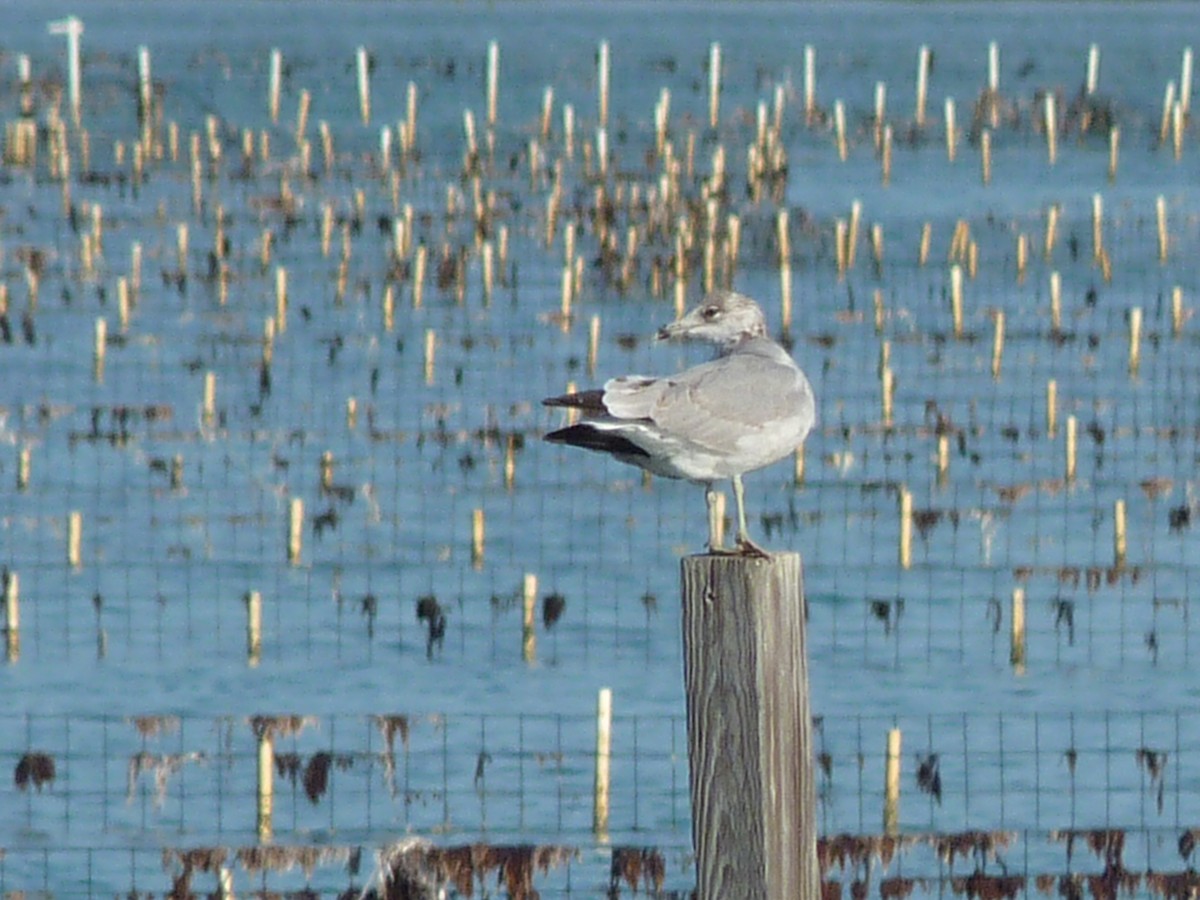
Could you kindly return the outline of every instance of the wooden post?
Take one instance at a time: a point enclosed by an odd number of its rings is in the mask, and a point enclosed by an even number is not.
[[[257,666],[261,658],[262,644],[261,639],[262,602],[260,591],[252,590],[246,594],[245,599],[247,610],[247,652],[248,662],[251,667]]]
[[[1018,674],[1023,673],[1026,657],[1025,622],[1025,590],[1021,587],[1015,587],[1012,592],[1011,603],[1010,663]]]
[[[533,573],[526,573],[523,578],[522,597],[523,601],[522,654],[523,660],[527,663],[534,663],[536,659],[536,638],[535,621],[536,601],[538,582],[537,575]]]
[[[893,728],[888,731],[885,767],[885,799],[883,815],[883,831],[888,834],[896,834],[899,829],[900,775],[901,764],[902,734],[900,728]]]
[[[6,657],[9,663],[18,662],[20,651],[19,573],[6,570],[3,587],[5,613]]]
[[[801,562],[799,553],[778,553],[762,559],[721,555],[696,555],[681,560],[684,661],[694,847],[696,852],[698,900],[734,897],[756,900],[819,897],[813,775]]]

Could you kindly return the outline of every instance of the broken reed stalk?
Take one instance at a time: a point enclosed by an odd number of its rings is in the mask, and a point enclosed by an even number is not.
[[[607,127],[609,114],[610,74],[610,50],[608,40],[600,41],[597,56],[598,109],[600,127]]]
[[[1118,168],[1119,156],[1120,130],[1118,126],[1112,126],[1109,135],[1109,152],[1108,179],[1110,183],[1115,182]]]
[[[593,314],[589,321],[588,337],[587,368],[589,376],[594,376],[597,368],[600,335],[601,331],[601,318],[599,314]]]
[[[1140,366],[1140,349],[1142,325],[1142,307],[1132,307],[1129,313],[1129,334],[1128,369],[1131,377],[1137,377]]]
[[[912,533],[913,517],[912,494],[908,488],[901,486],[899,500],[899,511],[900,525],[898,561],[901,568],[907,570],[911,568],[912,562]]]
[[[69,512],[68,518],[67,541],[67,562],[70,567],[77,570],[82,567],[81,545],[82,541],[82,513],[76,510]]]
[[[20,653],[20,619],[19,596],[19,576],[16,571],[6,570],[3,587],[5,612],[6,657],[9,663],[14,663],[18,661]]]
[[[280,50],[273,47],[270,53],[268,95],[268,110],[270,119],[273,125],[277,123],[279,114],[282,76],[282,55]]]
[[[846,133],[845,111],[843,101],[835,99],[834,108],[835,134],[837,150],[840,161],[844,162],[847,160],[848,152]]]
[[[1023,587],[1013,587],[1011,598],[1010,663],[1019,675],[1023,672],[1026,660],[1025,613],[1025,592]]]
[[[473,567],[477,569],[481,568],[484,560],[485,536],[485,514],[483,508],[477,508],[472,511],[471,559]]]
[[[287,562],[294,566],[301,564],[304,511],[304,503],[302,498],[296,497],[290,500],[289,504],[287,538]]]
[[[918,62],[916,92],[915,121],[916,126],[919,130],[925,126],[928,86],[931,58],[931,53],[928,45],[921,45],[918,52]]]
[[[1003,310],[997,310],[994,315],[994,332],[992,350],[991,370],[993,379],[998,380],[1001,373],[1002,357],[1005,339],[1005,314]]]
[[[783,331],[787,332],[791,330],[792,310],[792,287],[791,248],[789,228],[789,215],[787,209],[780,209],[777,214],[776,225],[777,239],[779,247],[779,262],[781,297],[781,322]]]
[[[594,769],[593,832],[602,842],[607,840],[609,820],[611,766],[612,724],[612,692],[610,688],[601,688],[598,692],[596,726],[596,743]]]
[[[1077,419],[1073,414],[1067,417],[1066,427],[1065,450],[1065,480],[1070,484],[1074,482],[1076,477],[1077,425]]]
[[[247,662],[252,667],[257,666],[261,659],[262,645],[262,602],[261,593],[255,589],[246,593],[245,600],[247,611],[247,626],[246,630],[247,650]]]
[[[436,348],[437,342],[435,329],[430,328],[425,331],[423,346],[423,370],[424,384],[433,386],[434,380]]]
[[[698,900],[738,897],[747,900],[819,897],[811,724],[804,628],[804,605],[800,556],[795,553],[777,553],[763,559],[709,554],[686,557],[681,561],[683,630],[690,786]]]
[[[902,741],[902,731],[898,728],[893,728],[888,731],[887,737],[885,763],[885,794],[883,816],[883,830],[885,834],[893,835],[899,832],[900,787]]]
[[[216,422],[215,398],[216,388],[216,374],[212,371],[207,371],[204,376],[201,415],[202,426],[207,429],[212,428]]]
[[[1113,529],[1113,564],[1115,568],[1120,569],[1126,565],[1127,555],[1126,508],[1125,499],[1118,499],[1114,502]]]
[[[1050,272],[1050,309],[1051,329],[1053,334],[1061,333],[1061,274],[1057,271]]]
[[[963,335],[963,273],[960,265],[956,264],[950,268],[951,307],[953,334],[956,339],[961,339]]]
[[[710,43],[709,61],[709,124],[712,129],[717,129],[719,122],[719,112],[721,85],[721,48],[719,42]]]
[[[948,472],[950,457],[950,442],[948,434],[944,433],[938,435],[937,444],[937,473],[939,484],[945,484],[948,480]]]
[[[523,578],[522,589],[522,658],[525,663],[530,664],[536,662],[536,639],[535,618],[538,582],[537,575],[533,573],[526,573]]]
[[[957,153],[957,134],[955,102],[953,98],[946,98],[944,106],[945,132],[945,142],[948,162],[952,164],[955,162]]]
[[[18,452],[18,456],[16,472],[16,486],[18,491],[23,493],[28,490],[31,473],[31,457],[32,451],[30,445],[26,445],[21,447]]]
[[[489,127],[494,127],[497,121],[499,70],[499,49],[498,44],[494,39],[487,43],[486,70],[486,120]]]
[[[98,383],[102,383],[104,379],[105,357],[107,341],[107,322],[103,317],[99,317],[95,320],[94,333],[93,360],[93,378]]]
[[[1046,423],[1047,435],[1051,438],[1055,437],[1057,429],[1057,383],[1055,379],[1048,379],[1046,389]]]
[[[270,727],[263,727],[257,736],[257,781],[256,804],[256,831],[259,841],[264,843],[271,840],[273,832],[273,787],[275,763],[275,756],[273,746],[273,735]]]
[[[981,177],[983,185],[989,185],[991,180],[992,172],[991,149],[991,130],[984,128],[980,137],[981,159]]]
[[[1158,243],[1158,261],[1162,264],[1167,263],[1169,246],[1169,237],[1166,202],[1165,196],[1160,194],[1156,199],[1156,219]]]
[[[1172,332],[1174,337],[1178,337],[1181,333],[1185,316],[1184,313],[1182,288],[1176,285],[1172,290],[1171,304]]]

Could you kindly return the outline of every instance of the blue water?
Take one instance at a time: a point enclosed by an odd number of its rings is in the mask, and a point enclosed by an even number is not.
[[[1144,828],[1138,865],[1171,869],[1176,835],[1200,817],[1190,606],[1195,536],[1170,515],[1195,515],[1195,322],[1172,335],[1170,292],[1196,299],[1195,125],[1187,125],[1181,161],[1156,142],[1163,93],[1198,22],[1188,4],[542,4],[92,3],[5,4],[0,100],[6,122],[19,116],[15,54],[30,54],[40,122],[66,75],[65,45],[45,24],[73,11],[83,19],[83,114],[95,176],[70,183],[81,231],[71,225],[42,140],[35,168],[3,168],[0,266],[14,334],[0,352],[0,563],[21,577],[21,653],[1,673],[0,768],[37,749],[55,757],[58,777],[39,791],[0,787],[0,889],[90,894],[169,889],[159,848],[255,844],[253,714],[298,713],[315,719],[277,750],[340,759],[316,804],[280,775],[275,843],[376,847],[409,832],[445,842],[557,842],[585,849],[543,887],[590,897],[608,882],[608,850],[590,831],[595,698],[602,686],[615,693],[612,844],[665,847],[670,888],[691,884],[677,561],[704,540],[702,492],[539,441],[559,420],[539,398],[620,373],[673,371],[695,357],[648,340],[673,306],[650,296],[650,257],[674,252],[666,242],[646,248],[626,295],[588,265],[572,328],[557,327],[563,237],[544,243],[548,169],[531,189],[528,156],[546,85],[554,85],[554,130],[542,153],[561,156],[563,103],[574,105],[580,142],[595,135],[597,42],[611,44],[611,182],[656,189],[652,112],[662,87],[672,90],[671,135],[678,156],[694,131],[699,175],[709,172],[714,136],[706,131],[709,42],[721,41],[724,79],[720,127],[744,239],[734,283],[780,319],[773,203],[751,203],[742,189],[756,106],[782,86],[793,248],[794,351],[818,391],[821,425],[808,442],[803,485],[785,462],[747,479],[753,533],[767,546],[803,553],[817,750],[830,755],[817,818],[826,833],[879,830],[886,730],[904,730],[903,830],[1028,829],[1009,861],[1033,873],[1063,868],[1063,849],[1043,834],[1055,828]],[[510,235],[508,267],[488,304],[470,216],[445,217],[447,190],[469,211],[473,188],[461,177],[464,108],[485,132],[484,53],[493,38],[501,49],[495,159],[482,178]],[[1089,43],[1101,46],[1099,93],[1122,129],[1119,174],[1109,183],[1107,135],[1063,133],[1054,167],[1046,159],[1039,92],[1058,91],[1060,112],[1078,95]],[[128,181],[136,121],[136,52],[148,45],[164,122],[180,126],[180,159],[150,161],[143,185]],[[422,308],[399,283],[391,332],[381,313],[395,218],[408,203],[431,260]],[[1001,90],[1018,117],[994,132],[992,183],[981,183],[978,148],[966,139],[992,39],[1001,45]],[[403,121],[407,83],[418,85],[418,153],[392,190],[377,166],[381,129]],[[978,244],[979,273],[965,282],[965,341],[950,335],[948,248],[959,218]],[[840,163],[830,126],[803,122],[803,45],[816,48],[818,106],[846,102],[850,155]],[[204,178],[202,214],[192,211],[187,138],[215,114],[223,158]],[[263,321],[274,314],[274,266],[289,270],[288,328],[276,337],[269,396],[259,390]],[[902,483],[936,520],[899,568],[897,492]],[[873,144],[873,95],[882,80],[897,141],[886,187]],[[856,265],[840,279],[833,266],[834,221],[862,202]],[[339,856],[314,875],[271,873],[270,889],[344,890],[348,868]],[[1009,600],[1016,585],[1027,590],[1028,661],[1022,673],[1009,666]],[[468,249],[464,303],[432,280],[442,241]],[[536,663],[522,660],[520,590],[526,572],[539,576]],[[926,130],[910,143],[918,46],[934,50]],[[115,298],[135,241],[143,247],[142,288],[122,334]],[[312,178],[299,173],[294,129],[301,90],[311,94]],[[884,339],[897,380],[894,429],[882,429],[877,364]],[[416,600],[435,594],[447,617],[445,641],[428,655]],[[353,53],[362,44],[373,53],[371,124],[359,120]],[[219,203],[229,244],[227,301],[208,274]],[[263,595],[262,659],[247,664],[244,594]],[[962,429],[945,480],[936,474],[936,410]],[[1103,195],[1111,284],[1092,261],[1093,194]],[[562,172],[568,205],[591,203],[580,145]],[[304,550],[297,566],[285,558],[290,498],[305,500]],[[92,203],[103,207],[104,242],[92,273],[80,259]],[[285,60],[280,121],[270,123],[266,100],[270,48]],[[240,173],[242,129],[270,135],[271,158]],[[1113,569],[1113,502],[1127,503],[1128,566]],[[1078,477],[1062,485],[1065,416],[1079,420]],[[952,165],[943,151],[942,108],[954,96],[963,137]],[[384,753],[378,714],[410,716],[409,742]],[[1064,342],[1050,339],[1050,272],[1062,274]],[[941,765],[940,799],[916,787],[917,763],[935,752]],[[1128,373],[1128,314],[1144,313],[1141,370]],[[66,565],[67,515],[83,514],[82,566]],[[1172,236],[1167,262],[1157,261],[1155,197],[1164,197]],[[159,794],[152,772],[129,773],[141,751],[174,765]],[[92,339],[98,316],[111,336],[102,381],[93,374]],[[187,285],[174,284],[178,223],[190,229]],[[1000,377],[990,371],[994,311],[1008,323]],[[1167,753],[1161,805],[1139,750]],[[128,716],[178,716],[162,735],[142,737]],[[472,564],[472,510],[486,512],[485,557]],[[344,297],[335,297],[344,223],[353,223]],[[1044,389],[1058,381],[1059,431],[1046,434]],[[587,264],[599,254],[594,227],[582,213],[578,247]],[[552,630],[540,624],[541,601],[556,592],[567,606]],[[33,311],[25,263],[32,247],[45,257]],[[587,371],[587,319],[603,319],[595,373]],[[320,490],[320,457],[328,451],[344,498]],[[1060,205],[1059,244],[1043,257],[1046,210]],[[215,374],[217,422],[201,416],[204,373]],[[284,179],[297,200],[291,225],[271,205]],[[322,174],[321,121],[339,154],[332,175]],[[867,238],[872,224],[884,229],[884,262],[876,273]],[[319,247],[322,205],[337,218],[328,258]],[[504,483],[505,441],[518,439],[514,483]],[[1029,237],[1029,269],[1017,280],[1016,235]],[[431,380],[421,349],[427,328],[438,336]],[[933,228],[929,262],[916,263],[922,223]],[[17,457],[30,449],[31,481],[17,490]],[[274,234],[271,264],[258,263],[263,230]],[[886,316],[875,332],[872,292],[880,290]],[[337,525],[318,534],[313,519],[333,509]],[[37,342],[25,343],[19,321],[29,311]],[[178,453],[183,482],[172,488],[168,466]],[[131,407],[124,440],[114,408]],[[260,883],[238,867],[235,888]],[[914,870],[937,869],[914,849]],[[697,262],[687,296],[700,297]]]

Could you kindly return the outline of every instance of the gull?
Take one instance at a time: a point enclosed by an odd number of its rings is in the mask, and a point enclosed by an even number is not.
[[[767,556],[748,535],[742,475],[783,459],[802,445],[816,419],[814,396],[809,381],[786,350],[768,335],[765,318],[757,302],[734,291],[715,291],[684,316],[658,330],[657,339],[703,342],[716,345],[716,358],[671,376],[627,375],[611,379],[601,388],[544,399],[545,406],[573,408],[583,414],[580,421],[545,435],[545,440],[600,452],[660,476],[687,480],[704,485],[708,516],[710,553],[727,553],[719,543],[714,481],[730,479],[737,509],[736,554]]]

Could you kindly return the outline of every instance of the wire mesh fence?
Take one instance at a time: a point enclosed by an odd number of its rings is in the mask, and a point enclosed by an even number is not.
[[[456,842],[469,886],[517,896],[531,877],[543,896],[689,889],[691,867],[676,568],[703,536],[700,491],[544,446],[539,398],[623,373],[672,371],[686,358],[649,340],[656,327],[712,286],[729,283],[758,298],[817,389],[820,423],[795,460],[747,479],[752,531],[769,545],[802,548],[817,727],[818,818],[845,895],[1149,892],[1182,897],[1190,881],[1197,722],[1189,686],[1197,425],[1194,252],[1200,237],[1192,191],[1191,49],[1162,46],[1178,26],[1176,9],[1105,9],[1101,52],[1063,53],[1056,11],[965,19],[909,10],[862,9],[851,39],[841,11],[674,12],[569,10],[551,25],[524,8],[431,16],[426,8],[352,8],[334,23],[215,2],[189,12],[185,29],[168,3],[130,11],[116,2],[86,23],[81,89],[57,31],[26,9],[9,22],[17,69],[0,84],[5,133],[0,254],[0,559],[6,614],[0,764],[14,772],[0,811],[0,891],[100,894],[226,889],[218,870],[259,892],[345,892],[368,885],[372,851],[406,832]],[[594,695],[609,684],[617,697],[611,849],[593,839]],[[274,745],[276,857],[255,846],[259,709],[306,712]],[[898,728],[903,740],[899,834],[881,837],[886,740]],[[475,841],[512,852],[487,858],[460,849]],[[404,41],[371,49],[398,27]]]

